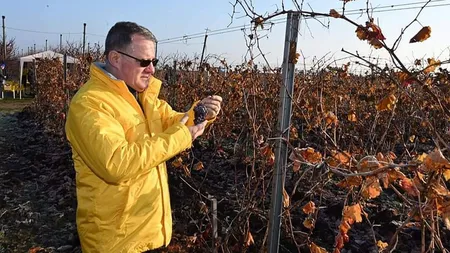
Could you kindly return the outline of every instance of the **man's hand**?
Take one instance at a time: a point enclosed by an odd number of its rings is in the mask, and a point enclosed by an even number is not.
[[[205,98],[200,102],[203,103],[208,110],[208,112],[205,118],[207,120],[213,119],[213,118],[217,116],[221,109],[221,107],[222,97],[216,95],[212,95]]]
[[[208,121],[203,121],[202,123],[192,126],[188,127],[190,134],[191,132],[192,141],[193,141],[198,137],[202,135],[206,126],[207,122]],[[185,125],[189,118],[188,114],[186,113],[180,122]]]

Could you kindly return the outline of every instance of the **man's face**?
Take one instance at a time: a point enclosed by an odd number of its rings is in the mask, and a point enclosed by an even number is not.
[[[128,56],[120,53],[120,59],[118,63],[118,68],[119,74],[118,78],[124,80],[127,85],[139,92],[144,91],[148,87],[150,78],[155,72],[155,68],[152,63],[146,67],[141,67],[139,61]],[[151,41],[140,35],[133,35],[131,44],[125,49],[123,53],[125,53],[136,58],[141,59],[150,60],[155,58],[155,43]]]

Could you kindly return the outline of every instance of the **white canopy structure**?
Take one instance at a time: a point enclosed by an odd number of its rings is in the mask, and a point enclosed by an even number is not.
[[[42,59],[53,59],[58,58],[62,63],[65,55],[49,50],[47,51],[46,51],[30,55],[24,56],[20,58],[20,74],[19,87],[23,86],[22,85],[22,82],[23,66],[25,62],[33,62],[33,60]],[[67,56],[67,63],[77,63],[78,61],[75,57]],[[21,97],[21,88],[20,90],[20,99]]]

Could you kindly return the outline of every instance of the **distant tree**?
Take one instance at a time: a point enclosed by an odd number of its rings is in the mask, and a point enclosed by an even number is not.
[[[0,36],[0,51],[1,61],[5,61],[12,60],[18,57],[18,53],[15,41],[15,38],[7,39],[6,42],[6,58],[4,55],[4,51],[3,38],[4,37]]]

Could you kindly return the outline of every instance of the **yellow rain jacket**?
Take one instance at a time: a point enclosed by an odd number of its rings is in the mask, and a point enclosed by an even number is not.
[[[116,79],[106,72],[98,62],[90,66],[90,80],[82,86],[72,100],[69,109],[65,128],[67,138],[72,148],[72,155],[76,172],[76,182],[78,206],[77,211],[77,226],[83,252],[95,253],[99,252],[103,253],[142,252],[169,244],[172,232],[172,222],[167,173],[165,161],[191,146],[192,138],[186,125],[179,123],[184,113],[175,112],[165,101],[158,99],[161,81],[151,77],[150,85],[139,97],[143,110],[123,81]],[[188,125],[193,125],[193,111],[191,107]]]

